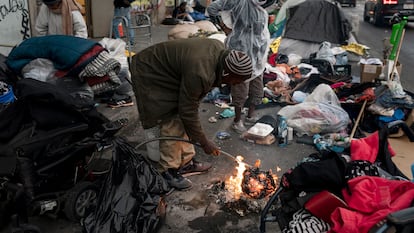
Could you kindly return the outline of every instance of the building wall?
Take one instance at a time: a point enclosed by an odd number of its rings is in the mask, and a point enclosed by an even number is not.
[[[13,1],[7,0],[0,0],[0,52],[4,55],[8,55],[12,48],[18,44],[25,39],[29,38],[32,32],[31,28],[34,26],[31,23],[31,17],[29,3],[32,1],[28,0],[17,0]]]
[[[114,8],[113,4],[113,0],[87,0],[91,2],[90,7],[90,13],[91,17],[90,20],[91,26],[90,24],[91,30],[90,37],[96,38],[103,37],[109,37],[109,31],[111,24],[111,23],[113,16]]]

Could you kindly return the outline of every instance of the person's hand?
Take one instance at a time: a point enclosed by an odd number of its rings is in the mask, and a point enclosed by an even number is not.
[[[208,140],[203,144],[201,145],[203,149],[206,154],[210,154],[216,156],[218,156],[220,153],[220,151],[218,147],[212,142]]]

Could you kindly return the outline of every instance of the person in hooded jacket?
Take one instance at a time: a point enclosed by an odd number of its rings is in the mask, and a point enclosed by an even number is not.
[[[255,110],[257,105],[262,103],[263,93],[263,74],[268,54],[270,41],[270,34],[268,28],[268,14],[262,6],[268,3],[268,0],[216,0],[207,7],[207,11],[209,16],[212,21],[220,26],[227,36],[225,42],[226,48],[242,51],[249,55],[252,61],[253,69],[252,77],[245,82],[231,86],[232,103],[235,107],[235,116],[232,128],[239,134],[247,130],[241,118],[242,110],[247,100],[248,106],[248,111],[244,123],[252,125],[258,120],[258,116],[255,116]]]
[[[40,7],[38,15],[36,19],[35,29],[37,36],[54,35],[66,35],[79,37],[84,38],[88,37],[87,27],[84,19],[81,13],[83,9],[81,5],[75,0],[41,0],[44,2]]]

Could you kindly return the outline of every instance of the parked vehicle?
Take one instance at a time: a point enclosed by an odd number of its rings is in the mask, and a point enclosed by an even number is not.
[[[337,0],[335,1],[342,5],[347,5],[351,7],[355,7],[356,5],[356,0]]]
[[[398,14],[401,16],[407,16],[409,22],[414,22],[414,0],[367,0],[365,3],[363,17],[364,21],[368,22],[372,19],[373,24],[377,26],[391,25],[390,18],[391,20],[394,14]]]

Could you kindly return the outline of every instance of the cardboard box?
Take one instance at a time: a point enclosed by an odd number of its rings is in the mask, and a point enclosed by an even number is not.
[[[269,145],[273,144],[276,140],[276,137],[272,134],[270,134],[264,137],[258,137],[255,135],[250,134],[246,131],[239,137],[244,140],[251,143],[263,145]]]
[[[381,75],[383,67],[381,65],[377,65],[361,64],[360,79],[360,83],[372,82]]]

